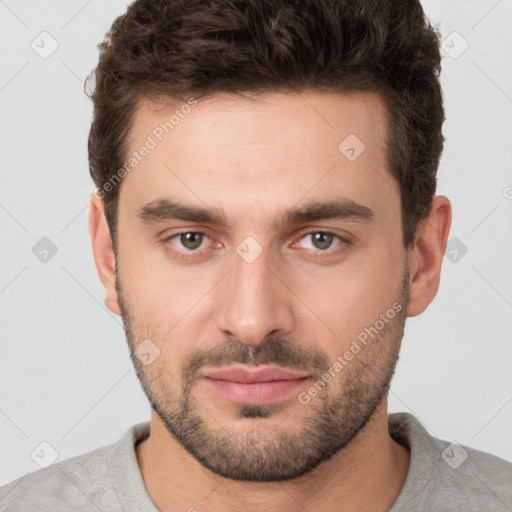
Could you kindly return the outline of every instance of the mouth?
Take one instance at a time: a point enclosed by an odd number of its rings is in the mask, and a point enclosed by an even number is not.
[[[223,368],[205,372],[201,376],[204,383],[217,394],[234,403],[250,405],[258,405],[269,404],[287,398],[300,387],[310,378],[308,374],[276,367],[252,368],[245,366],[231,366]]]

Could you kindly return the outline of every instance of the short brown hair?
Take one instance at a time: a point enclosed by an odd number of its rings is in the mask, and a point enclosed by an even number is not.
[[[104,187],[126,160],[128,137],[137,102],[143,98],[167,97],[181,101],[193,97],[197,99],[218,93],[298,92],[308,89],[345,93],[355,91],[376,92],[385,103],[388,119],[387,161],[391,174],[397,179],[401,189],[403,240],[406,247],[412,243],[418,225],[429,213],[436,188],[436,174],[444,143],[442,127],[445,117],[439,76],[441,68],[438,30],[429,23],[418,0],[135,0],[128,8],[126,13],[116,19],[100,45],[99,65],[87,79],[95,78],[94,90],[89,93],[95,107],[88,143],[90,174],[105,201],[107,219],[115,250],[119,186]]]

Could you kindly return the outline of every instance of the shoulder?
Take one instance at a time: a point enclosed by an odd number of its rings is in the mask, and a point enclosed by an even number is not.
[[[124,454],[133,456],[133,442],[147,426],[143,423],[129,428],[118,442],[53,464],[47,468],[38,470],[27,474],[0,488],[0,512],[15,511],[50,511],[54,512],[62,510],[108,510],[113,512],[122,511],[112,479],[111,467],[113,456],[118,460]]]
[[[0,488],[0,510],[4,511],[17,510],[29,510],[37,505],[37,510],[58,510],[65,504],[76,507],[90,500],[94,503],[110,486],[106,457],[110,446],[106,446],[85,454],[77,456],[25,475],[10,483]]]
[[[482,510],[474,506],[489,508],[491,504],[495,507],[491,510],[512,510],[512,463],[505,460],[495,455],[478,450],[465,445],[436,438],[432,438],[432,443],[436,450],[437,458],[437,471],[435,479],[430,486],[434,493],[436,489],[450,489],[454,499],[462,495],[470,498],[472,509]]]
[[[417,418],[407,413],[397,413],[389,416],[390,433],[399,443],[408,445],[411,450],[411,463],[405,484],[399,497],[403,505],[408,504],[403,510],[439,511],[446,510],[463,510],[467,512],[484,510],[503,511],[512,511],[512,464],[500,457],[457,443],[431,436]]]

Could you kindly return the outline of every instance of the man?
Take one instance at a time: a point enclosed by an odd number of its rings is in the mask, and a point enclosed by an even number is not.
[[[89,225],[97,270],[106,291],[106,307],[122,316],[133,362],[152,407],[151,422],[132,426],[119,442],[26,476],[1,489],[4,510],[293,511],[512,510],[512,465],[495,456],[431,437],[414,415],[387,413],[387,395],[398,357],[406,318],[421,314],[436,296],[451,220],[449,199],[435,195],[437,169],[444,142],[438,35],[426,21],[418,1],[319,1],[137,0],[115,22],[102,45],[94,92],[94,116],[89,141],[90,170],[98,191],[91,197]]]

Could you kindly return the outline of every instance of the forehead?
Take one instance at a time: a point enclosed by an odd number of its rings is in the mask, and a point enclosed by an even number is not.
[[[163,197],[179,198],[190,204],[206,204],[236,215],[254,221],[255,210],[260,216],[267,211],[272,218],[275,211],[303,200],[347,198],[366,205],[376,211],[392,209],[395,214],[399,208],[399,186],[389,172],[385,156],[385,142],[388,128],[385,106],[377,95],[371,93],[339,94],[310,91],[297,94],[268,93],[251,98],[221,94],[192,103],[182,102],[161,104],[144,100],[140,102],[134,116],[129,141],[127,159],[145,145],[151,147],[123,180],[120,205],[126,202],[137,208]]]

